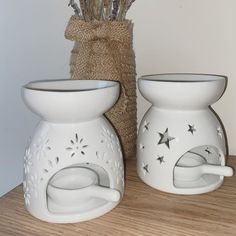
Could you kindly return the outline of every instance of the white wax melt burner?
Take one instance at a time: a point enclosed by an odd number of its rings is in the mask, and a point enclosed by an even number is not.
[[[149,185],[157,189],[168,192],[180,194],[198,194],[216,190],[222,183],[225,176],[233,176],[233,168],[225,166],[226,160],[226,150],[225,135],[221,124],[215,114],[209,106],[214,103],[221,97],[225,89],[226,81],[225,76],[192,74],[165,74],[161,75],[157,75],[143,76],[138,82],[140,93],[153,104],[144,117],[141,123],[138,136],[137,165],[138,174],[143,181]]]
[[[24,170],[25,174],[24,189],[25,204],[29,212],[36,217],[49,222],[62,223],[70,223],[83,221],[95,218],[108,212],[114,208],[120,201],[123,195],[124,189],[124,178],[123,159],[120,144],[117,136],[111,125],[102,114],[108,110],[114,105],[119,95],[119,86],[118,82],[106,81],[80,80],[60,80],[58,81],[46,81],[32,82],[24,86],[22,90],[23,99],[26,104],[31,110],[42,118],[34,133],[26,150],[24,161]]]

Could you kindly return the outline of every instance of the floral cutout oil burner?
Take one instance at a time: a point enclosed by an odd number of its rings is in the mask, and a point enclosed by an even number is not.
[[[119,83],[110,81],[76,80],[62,80],[58,81],[46,81],[32,82],[24,86],[22,90],[23,99],[28,108],[42,118],[34,133],[26,150],[24,161],[24,171],[25,175],[24,186],[24,195],[26,208],[34,216],[42,220],[57,223],[68,223],[84,221],[98,217],[110,211],[119,203],[123,195],[124,189],[124,174],[122,153],[119,141],[111,125],[103,115],[108,110],[112,107],[118,98],[119,94]]]
[[[222,95],[226,86],[226,78],[222,76],[212,75],[190,74],[165,74],[161,75],[142,76],[138,82],[140,93],[153,104],[142,120],[139,131],[138,140],[138,144],[137,169],[139,177],[147,184],[162,191],[180,194],[198,194],[216,190],[222,183],[225,176],[233,176],[233,169],[226,166],[226,146],[223,128],[216,115],[210,106],[218,100]]]

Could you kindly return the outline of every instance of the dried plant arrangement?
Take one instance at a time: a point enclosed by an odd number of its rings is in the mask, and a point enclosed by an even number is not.
[[[74,10],[74,14],[71,18],[67,26],[65,33],[65,37],[75,43],[71,53],[70,70],[72,79],[112,80],[120,82],[121,88],[121,94],[117,103],[106,115],[116,130],[120,139],[122,145],[125,158],[135,157],[136,150],[137,126],[136,91],[136,76],[135,55],[133,49],[133,26],[132,22],[126,19],[126,14],[135,0],[77,0],[77,2],[70,0],[69,5]]]
[[[127,11],[128,11],[135,0],[79,0],[79,1],[78,5],[74,0],[70,0],[68,6],[72,7],[76,16],[78,16],[81,20],[88,21],[98,20],[99,21],[111,21],[109,20],[118,21],[124,21],[126,17]]]

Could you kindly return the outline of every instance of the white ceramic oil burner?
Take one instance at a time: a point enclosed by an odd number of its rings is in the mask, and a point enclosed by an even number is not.
[[[141,77],[138,82],[140,93],[153,105],[145,115],[140,125],[137,148],[137,169],[139,177],[147,184],[162,191],[180,194],[198,194],[216,190],[222,183],[225,176],[233,176],[233,168],[225,166],[226,160],[226,143],[222,125],[218,119],[210,106],[218,100],[222,95],[226,86],[226,77],[214,75],[188,74],[164,74],[160,75],[153,75]]]
[[[24,185],[24,192],[25,204],[29,212],[34,216],[42,220],[57,223],[70,223],[84,221],[98,217],[112,210],[120,201],[123,195],[124,189],[124,174],[122,153],[119,141],[116,134],[111,125],[103,115],[108,110],[112,107],[119,97],[119,86],[118,82],[106,81],[80,80],[60,80],[58,81],[44,81],[32,82],[24,86],[22,90],[23,100],[30,110],[41,117],[42,121],[38,125],[26,151],[24,159],[24,172],[25,176]]]

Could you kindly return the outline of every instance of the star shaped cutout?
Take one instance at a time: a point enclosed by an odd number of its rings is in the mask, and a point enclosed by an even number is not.
[[[142,166],[144,175],[146,175],[148,173],[149,175],[149,171],[148,167],[149,169],[149,165],[144,163],[142,164],[143,168]]]
[[[189,127],[188,132],[191,132],[193,136],[194,132],[196,132],[196,129],[194,125],[188,125]]]
[[[223,157],[220,153],[219,155],[219,159],[220,163],[223,161]]]
[[[212,154],[212,153],[208,147],[205,149],[205,151],[208,155]]]
[[[143,133],[150,130],[149,129],[150,122],[147,122],[145,119],[143,126]]]
[[[175,139],[174,137],[169,136],[168,132],[168,128],[167,128],[164,133],[159,133],[160,137],[161,137],[158,143],[158,145],[163,144],[165,144],[170,150],[170,143],[169,145],[170,141],[171,141]]]
[[[217,129],[217,133],[220,138],[222,139],[223,137],[223,133],[221,127],[218,127]]]
[[[139,149],[142,151],[144,151],[145,147],[143,144],[139,144]]]
[[[164,161],[164,156],[158,156],[157,160],[160,162],[161,165],[162,163],[166,161]]]

